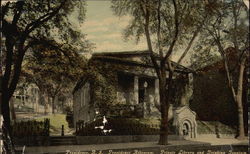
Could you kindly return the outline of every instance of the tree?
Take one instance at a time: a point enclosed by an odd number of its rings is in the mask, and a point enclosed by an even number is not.
[[[247,65],[247,58],[249,55],[249,25],[248,21],[249,17],[249,13],[247,8],[241,0],[236,0],[232,1],[209,1],[208,6],[212,17],[207,22],[204,27],[205,31],[204,30],[201,37],[201,46],[205,46],[206,49],[210,46],[208,51],[211,51],[211,55],[217,50],[219,54],[223,61],[226,74],[227,81],[227,85],[230,89],[233,99],[237,106],[238,112],[238,139],[243,139],[245,135],[244,131],[243,108],[242,100],[243,94],[243,84],[246,79],[244,76],[245,68]],[[204,45],[202,42],[208,43]],[[201,48],[201,52],[205,51]]]
[[[34,42],[33,38],[51,38],[55,39],[63,44],[71,44],[77,46],[80,50],[85,46],[84,35],[80,33],[76,27],[72,27],[70,23],[69,17],[75,16],[79,22],[83,22],[85,13],[85,8],[84,10],[85,3],[84,1],[76,0],[61,0],[45,1],[25,0],[27,1],[6,2],[1,8],[1,24],[2,22],[1,32],[5,40],[3,45],[6,50],[3,57],[5,65],[4,69],[2,89],[2,99],[1,105],[2,113],[4,120],[4,134],[9,134],[11,138],[11,133],[9,101],[16,88],[19,78],[22,64],[24,56],[27,50],[34,45],[41,43],[36,40]],[[7,144],[4,145],[10,153],[10,151]],[[74,14],[70,12],[75,12]],[[82,40],[82,44],[80,43]]]
[[[168,113],[170,101],[170,94],[173,89],[173,77],[177,66],[172,64],[171,58],[178,48],[185,48],[177,62],[179,64],[181,63],[193,44],[195,39],[201,30],[204,22],[208,18],[205,7],[205,3],[203,1],[167,0],[141,0],[137,1],[131,0],[121,0],[123,1],[113,0],[112,3],[112,8],[115,14],[119,16],[126,15],[131,15],[132,19],[124,32],[125,39],[131,36],[134,36],[138,42],[143,35],[145,37],[149,52],[151,53],[150,57],[159,81],[160,105],[161,118],[160,137],[159,144],[165,145],[168,144]]]
[[[71,48],[66,47],[62,48],[62,47],[58,48],[59,45],[51,42],[50,44],[48,41],[47,46],[39,45],[32,48],[33,52],[26,56],[24,64],[22,73],[27,82],[31,83],[35,83],[39,88],[41,94],[47,93],[48,97],[52,98],[52,114],[55,110],[55,99],[59,94],[66,93],[71,93],[72,88],[75,83],[83,73],[85,67],[86,61],[82,55],[81,55],[71,47]],[[46,109],[46,103],[44,103],[45,107]]]

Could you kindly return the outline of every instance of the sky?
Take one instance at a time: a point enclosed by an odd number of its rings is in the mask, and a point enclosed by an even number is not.
[[[122,35],[123,29],[128,25],[130,18],[129,16],[122,17],[118,17],[114,15],[110,7],[111,6],[111,2],[107,0],[88,0],[87,3],[86,21],[81,26],[81,27],[86,35],[87,33],[87,40],[88,38],[91,42],[95,43],[95,47],[94,52],[111,52],[128,51],[143,50],[147,49],[147,45],[146,45],[145,41],[141,41],[137,45],[134,40],[131,40],[127,42],[124,39]]]
[[[123,31],[129,23],[131,17],[128,16],[120,17],[114,15],[110,7],[112,3],[108,0],[87,0],[87,6],[86,19],[84,23],[79,27],[82,29],[83,33],[87,34],[87,39],[94,43],[95,43],[95,48],[92,52],[113,52],[128,51],[147,50],[147,46],[145,37],[141,38],[140,42],[136,45],[134,38],[133,40],[125,41],[122,34]],[[179,59],[181,52],[177,51],[172,57],[173,62]],[[188,60],[190,55],[187,55],[184,59],[182,63],[184,65],[189,65],[189,60]]]

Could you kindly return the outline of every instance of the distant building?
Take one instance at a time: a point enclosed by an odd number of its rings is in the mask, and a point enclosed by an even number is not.
[[[150,59],[150,53],[146,51],[134,51],[130,52],[95,53],[89,61],[89,69],[88,71],[77,84],[73,92],[73,97],[74,124],[79,121],[89,122],[94,121],[99,115],[112,116],[134,117],[139,118],[160,118],[159,104],[159,81]],[[192,70],[173,62],[174,65],[177,65],[176,70],[176,74],[174,74],[174,80],[176,80],[175,85],[177,89],[172,94],[171,106],[169,112],[169,120],[173,119],[173,120],[175,125],[179,128],[179,133],[183,135],[182,129],[188,129],[188,131],[194,131],[189,133],[193,138],[196,131],[195,113],[188,108],[189,100],[192,94]],[[185,111],[185,117],[181,117]],[[181,75],[182,79],[177,79]],[[174,113],[176,116],[173,118]],[[168,72],[166,77],[168,77]]]
[[[38,109],[39,93],[39,88],[34,84],[28,84],[28,85],[20,87],[19,86],[15,92],[12,97],[12,101],[15,101],[16,108],[19,108],[24,105],[28,106],[34,110],[35,111],[39,110]]]

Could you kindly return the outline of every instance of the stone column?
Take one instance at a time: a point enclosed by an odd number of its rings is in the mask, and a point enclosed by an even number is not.
[[[133,103],[134,105],[139,104],[139,85],[138,76],[134,76],[134,102]]]
[[[155,79],[155,101],[158,103],[156,104],[160,104],[159,91],[159,79]]]

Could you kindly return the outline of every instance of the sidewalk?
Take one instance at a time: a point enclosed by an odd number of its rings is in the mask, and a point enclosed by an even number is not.
[[[190,141],[205,142],[207,142],[211,144],[212,145],[227,145],[231,144],[236,145],[247,145],[249,144],[249,140],[248,139],[242,140],[238,140],[234,138],[221,138],[211,137],[205,136],[207,137],[199,137],[194,139],[190,139]]]
[[[48,146],[40,147],[42,146],[36,147],[26,147],[25,150],[25,154],[32,154],[55,153],[67,153],[67,151],[76,152],[80,152],[78,151],[85,152],[89,151],[90,152],[94,150],[99,151],[110,150],[110,149],[114,150],[121,149],[133,149],[152,148],[158,148],[163,147],[162,145],[158,145],[157,142],[132,142],[130,143],[120,143],[106,144],[86,145],[74,145],[54,146]],[[179,141],[168,141],[170,142],[168,146],[167,144],[168,147],[180,145],[197,146],[195,145],[204,146],[208,146],[211,144],[202,142],[192,141],[183,140]],[[19,150],[18,151],[22,149],[22,147],[19,147],[15,149]]]
[[[75,145],[55,146],[33,147],[26,147],[25,152],[25,154],[64,154],[90,154],[95,150],[95,154],[99,154],[100,150],[103,154],[109,153],[112,154],[157,154],[161,152],[163,151],[161,150],[168,150],[165,152],[178,151],[184,149],[191,151],[207,150],[212,149],[218,150],[223,149],[227,150],[232,150],[232,146],[230,144],[226,145],[228,143],[221,140],[219,144],[215,144],[211,147],[211,143],[202,142],[198,141],[182,140],[178,140],[180,141],[174,140],[176,141],[169,141],[169,145],[161,146],[163,145],[158,145],[157,142],[143,142],[121,143],[108,144],[86,145]],[[246,141],[242,142],[233,142],[236,144],[244,145],[244,148],[247,149],[246,146],[249,143]],[[16,149],[19,151],[23,148],[21,147],[20,147]],[[140,153],[136,153],[137,150]],[[222,144],[224,145],[219,145]],[[142,152],[145,151],[144,153]]]

